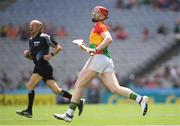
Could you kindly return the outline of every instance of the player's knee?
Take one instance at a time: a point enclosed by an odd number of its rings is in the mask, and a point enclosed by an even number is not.
[[[27,89],[30,90],[34,90],[34,89],[33,85],[32,85],[28,83],[26,86]]]
[[[28,84],[27,83],[26,87],[29,91],[31,88],[32,87]]]

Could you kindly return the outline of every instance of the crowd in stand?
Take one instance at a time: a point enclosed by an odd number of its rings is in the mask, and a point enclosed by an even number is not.
[[[0,92],[3,92],[5,90],[11,90],[20,89],[24,89],[26,88],[26,84],[28,81],[31,73],[30,71],[24,72],[26,71],[21,71],[20,78],[17,80],[16,81],[10,77],[8,73],[4,70],[1,70],[0,77]]]
[[[166,9],[171,10],[177,12],[179,12],[180,8],[180,1],[178,0],[116,0],[115,5],[116,8],[121,9],[130,9],[134,7],[141,7],[141,5],[147,5],[151,6],[156,9]],[[14,24],[10,23],[8,24],[0,25],[0,37],[5,38],[9,38],[13,39],[17,38],[21,40],[26,40],[29,38],[28,23],[24,23],[24,25],[15,26]],[[69,33],[65,26],[56,27],[53,23],[44,23],[44,29],[43,27],[44,32],[52,36],[60,37],[61,38],[65,38],[69,36]],[[114,24],[108,23],[110,31],[111,30],[114,34],[115,32],[115,39],[119,40],[123,40],[128,39],[130,35],[127,30],[127,28],[120,24]],[[157,34],[166,35],[171,32],[167,26],[167,25],[162,22],[163,23],[160,23],[158,27],[155,29]],[[151,30],[147,27],[149,26],[144,26],[143,30],[141,32],[141,37],[143,41],[147,41],[150,37],[151,38],[154,31],[149,31]],[[179,33],[180,25],[180,19],[177,19],[177,20],[176,24],[175,22],[174,33]]]
[[[161,87],[159,88],[169,87],[173,87],[175,88],[180,87],[180,66],[168,66],[163,68],[157,68],[156,72],[152,75],[154,76],[149,75],[145,75],[141,77],[135,78],[133,78],[133,80],[130,86],[141,87],[154,88]],[[17,38],[18,38],[22,40],[26,40],[29,38],[28,27],[27,23],[23,25],[25,26],[19,26],[21,27],[17,28],[11,24],[1,26],[0,33],[0,37],[7,37],[12,39]],[[8,77],[8,75],[5,71],[1,71],[0,76],[0,91],[6,89],[22,89],[26,87],[26,85],[25,85],[28,80],[29,75],[28,74],[24,74],[24,72],[22,71],[20,80],[18,80],[17,84],[12,84],[12,80]],[[63,26],[56,30],[51,30],[55,28],[53,24],[48,24],[50,25],[45,25],[44,29],[46,33],[56,36],[62,37],[63,38],[68,36],[69,35],[65,27]],[[109,27],[111,31],[117,33],[116,35],[116,39],[123,40],[128,38],[128,34],[124,29],[124,27],[119,25],[115,26],[115,27],[110,24],[109,23]],[[162,22],[156,30],[156,34],[166,35],[169,33],[168,28]],[[180,19],[177,19],[177,20],[174,26],[174,31],[171,31],[175,34],[180,34]],[[146,26],[143,30],[142,35],[143,40],[146,41],[149,37],[150,32],[148,28]],[[73,88],[74,82],[75,81],[71,79],[73,78],[68,78],[64,83],[66,84],[68,89],[69,89]]]
[[[179,65],[175,65],[171,66],[172,65],[167,65],[163,67],[157,67],[153,73],[149,74],[147,74],[143,76],[136,78],[132,75],[131,74],[130,79],[133,81],[128,85],[130,86],[142,88],[148,88],[152,89],[157,88],[180,88],[180,67]]]
[[[144,27],[139,36],[142,40],[144,42],[149,41],[147,40],[156,36],[154,35],[160,35],[165,36],[169,34],[180,34],[180,19],[177,19],[174,26],[173,31],[170,31],[166,24],[162,23],[160,23],[156,29],[154,30],[156,31],[149,31],[151,30],[147,27],[149,26]],[[131,37],[130,36],[126,29],[122,26],[118,24],[119,25],[114,25],[110,23],[108,25],[111,32],[115,34],[115,39],[120,40],[125,40],[129,38],[127,37]]]
[[[29,34],[29,27],[28,23],[23,24],[25,25],[19,26],[15,26],[11,23],[3,25],[0,26],[0,37],[3,38],[17,39],[24,40],[22,41],[28,40],[30,35]],[[57,28],[51,23],[47,24],[45,24],[43,29],[43,33],[44,32],[50,35],[63,38],[67,37],[69,34],[65,27],[63,25],[58,28]]]
[[[153,74],[149,75],[149,74],[137,78],[132,75],[131,74],[130,79],[132,79],[132,83],[129,84],[129,86],[140,87],[140,88],[144,87],[151,88],[165,88],[167,87],[172,88],[176,88],[180,87],[180,66],[167,66],[165,67],[158,67]],[[179,0],[117,0],[116,4],[116,8],[121,9],[129,9],[142,5],[142,4],[152,6],[153,8],[160,9],[164,9],[171,10],[176,12],[180,10],[180,4]],[[24,40],[28,40],[29,38],[29,32],[28,23],[23,24],[25,25],[19,26],[15,26],[11,23],[7,24],[5,24],[0,26],[0,37],[3,38],[17,39]],[[5,89],[23,89],[26,87],[26,83],[30,74],[26,74],[22,71],[20,79],[16,85],[12,84],[12,80],[11,79],[5,71],[1,71],[0,76],[0,92]],[[62,38],[65,38],[69,36],[69,33],[65,26],[61,25],[58,29],[54,24],[50,23],[47,23],[49,24],[45,24],[43,29],[45,33],[49,34],[50,35]],[[109,23],[109,28],[111,32],[115,33],[115,39],[119,40],[123,40],[128,39],[129,35],[125,27],[121,25],[116,25]],[[177,19],[177,20],[174,26],[174,30],[173,31],[169,31],[168,27],[166,27],[166,25],[162,23],[157,27],[156,32],[158,34],[162,35],[166,35],[171,32],[176,34],[180,34],[180,19]],[[151,32],[147,26],[143,28],[141,36],[143,41],[147,41],[151,36]],[[69,89],[73,88],[75,80],[71,78],[67,78],[66,82],[65,80],[65,86],[66,84],[68,89]],[[95,87],[97,82],[97,80],[93,80],[89,87],[90,89]],[[99,80],[98,83],[102,83]]]
[[[173,11],[178,12],[180,9],[180,1],[178,0],[117,0],[115,6],[116,8],[121,9],[131,9],[135,7],[140,7],[142,5],[147,5],[151,6],[156,9],[164,9]]]
[[[147,88],[151,89],[160,88],[180,88],[180,66],[178,65],[165,65],[167,66],[159,67],[158,67],[151,73],[146,74],[140,77],[135,77],[134,75],[130,75],[129,78],[131,81],[128,85],[129,87],[134,88]],[[31,72],[27,73],[26,74],[23,70],[21,73],[21,77],[18,81],[17,84],[14,83],[5,71],[3,71],[1,72],[0,81],[0,92],[2,92],[2,90],[9,90],[20,89],[24,89],[26,88],[26,84],[29,78]],[[99,90],[100,87],[101,89],[102,82],[97,78],[94,79],[96,80],[91,81],[89,84],[88,88],[92,89],[96,88],[95,89]],[[76,78],[73,78],[69,77],[65,80],[64,85],[68,90],[73,88]],[[40,86],[43,87],[45,86],[44,82],[41,82]],[[118,79],[120,83],[120,81],[122,80]],[[118,78],[118,73],[117,76]]]
[[[15,26],[11,23],[10,23],[6,25],[1,25],[0,28],[0,37],[2,38],[19,39],[23,41],[25,41],[29,39],[29,31],[28,24],[26,23],[22,26]],[[177,19],[177,20],[174,26],[174,30],[173,31],[169,31],[169,28],[164,23],[160,23],[158,27],[155,30],[155,31],[150,31],[148,27],[149,26],[144,27],[141,33],[138,37],[141,37],[142,39],[142,41],[148,41],[149,38],[153,37],[153,34],[156,32],[156,35],[166,35],[170,33],[174,33],[176,34],[180,33],[180,19]],[[47,23],[44,27],[43,32],[44,32],[53,36],[58,37],[62,39],[68,37],[69,35],[69,33],[65,26],[63,26],[63,25],[58,28],[57,28],[51,23],[50,22],[47,26]],[[129,35],[129,34],[124,26],[117,24],[119,25],[113,25],[115,24],[108,23],[109,29],[111,32],[115,34],[115,39],[118,40],[124,40],[128,39],[131,35]]]
[[[5,71],[1,71],[0,84],[0,92],[3,92],[5,90],[14,89],[13,85],[12,87],[12,82],[10,78],[9,78],[7,73]]]

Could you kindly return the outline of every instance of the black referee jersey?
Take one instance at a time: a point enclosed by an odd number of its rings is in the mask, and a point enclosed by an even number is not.
[[[53,75],[53,70],[51,66],[48,61],[44,60],[43,56],[48,54],[49,52],[49,47],[51,46],[53,47],[58,44],[57,43],[52,37],[44,33],[39,33],[36,37],[32,38],[32,36],[29,41],[29,49],[32,56],[33,61],[35,65],[34,72],[32,73],[37,73],[42,76],[44,80],[52,80],[54,79],[52,73]]]
[[[29,49],[32,56],[33,61],[36,65],[36,62],[42,59],[45,54],[46,56],[49,52],[49,48],[50,46],[55,47],[53,46],[57,45],[57,42],[50,36],[44,33],[39,33],[36,37],[32,38],[32,36],[29,41]]]

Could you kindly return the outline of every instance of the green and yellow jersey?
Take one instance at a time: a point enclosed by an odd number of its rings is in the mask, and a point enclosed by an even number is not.
[[[103,42],[103,36],[102,38],[101,33],[108,31],[108,27],[102,22],[99,22],[95,23],[95,24],[90,34],[89,40],[90,48],[95,48]],[[110,57],[110,54],[107,46],[105,49],[100,50],[95,53],[98,54],[102,54],[107,56]]]

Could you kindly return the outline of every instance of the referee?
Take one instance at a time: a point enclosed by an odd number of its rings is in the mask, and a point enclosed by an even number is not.
[[[25,57],[33,61],[35,65],[33,73],[28,83],[27,82],[28,96],[28,104],[27,109],[20,111],[22,110],[17,110],[16,113],[22,116],[32,118],[32,108],[35,95],[35,91],[34,90],[38,83],[42,80],[44,80],[44,81],[48,86],[55,94],[59,94],[66,98],[71,99],[72,95],[68,92],[64,90],[59,87],[54,79],[53,74],[53,69],[49,62],[48,61],[54,56],[61,51],[62,47],[50,36],[41,32],[42,30],[42,22],[37,20],[32,20],[30,23],[30,31],[31,37],[29,40],[29,50],[24,51],[24,57]],[[85,101],[84,99],[81,99],[81,101],[79,105],[79,115],[81,114],[83,109],[83,105]],[[52,52],[49,52],[49,49],[50,45],[53,49]]]

